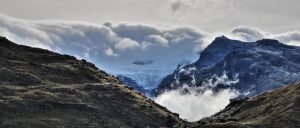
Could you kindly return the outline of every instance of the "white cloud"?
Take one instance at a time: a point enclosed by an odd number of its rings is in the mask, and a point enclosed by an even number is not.
[[[145,77],[140,81],[155,81],[156,84],[161,78],[173,71],[180,62],[184,61],[195,62],[199,57],[198,53],[202,51],[215,37],[224,34],[235,39],[240,39],[246,41],[264,38],[275,38],[287,44],[295,45],[299,45],[299,31],[287,32],[286,33],[272,34],[253,27],[237,27],[228,32],[222,33],[210,33],[204,32],[196,28],[180,26],[181,27],[161,27],[142,24],[126,23],[112,24],[114,23],[98,24],[94,24],[82,22],[71,22],[48,20],[34,21],[18,19],[3,15],[0,15],[0,35],[6,37],[14,42],[26,45],[43,48],[65,54],[73,55],[85,59],[94,63],[100,68],[114,74],[122,73],[129,74],[147,74],[150,76],[157,76],[149,73],[159,74],[160,77],[155,77],[151,78]],[[132,64],[135,60],[150,60],[154,62],[147,65],[139,66]]]
[[[121,40],[115,45],[115,49],[116,48],[120,50],[131,49],[136,48],[140,46],[138,42],[135,41],[128,38],[125,38]]]
[[[75,21],[73,20],[97,23],[103,23],[107,21],[111,21],[114,23],[125,21],[135,22],[159,25],[190,25],[210,32],[214,32],[222,30],[223,32],[238,25],[254,26],[273,32],[279,33],[291,30],[299,30],[300,26],[299,23],[300,19],[299,15],[300,11],[298,6],[300,2],[299,0],[121,0],[91,0],[83,4],[82,0],[72,0],[72,4],[70,4],[70,0],[54,0],[48,1],[28,0],[24,1],[16,0],[1,0],[0,8],[0,12],[10,15],[27,19],[35,20],[40,19],[53,19]]]
[[[186,69],[182,68],[177,70],[179,70],[178,74],[175,74],[174,78],[176,82],[169,85],[174,89],[167,90],[153,99],[159,104],[166,107],[173,112],[178,113],[180,117],[189,121],[195,121],[199,120],[203,117],[209,116],[225,108],[228,104],[231,99],[245,94],[246,93],[241,93],[231,88],[231,86],[239,82],[238,74],[235,74],[232,79],[228,77],[226,71],[219,75],[214,74],[213,76],[205,80],[200,83],[196,83],[194,75],[197,71],[195,67],[190,67]],[[185,81],[186,83],[181,83],[179,79],[179,74],[183,74],[190,77],[190,81]],[[215,90],[216,85],[223,85],[225,89],[221,90]],[[191,85],[202,85],[200,86],[192,86],[185,84],[187,83],[191,83]]]
[[[189,121],[196,121],[201,119],[201,118],[209,116],[225,108],[225,106],[229,104],[229,99],[236,97],[238,93],[230,89],[226,89],[215,93],[211,90],[209,89],[204,91],[200,93],[194,88],[190,87],[186,87],[184,88],[180,88],[176,90],[172,90],[164,93],[160,95],[156,98],[153,100],[159,104],[168,108],[170,111],[178,113],[181,118],[186,119]]]
[[[109,48],[105,50],[105,52],[108,56],[112,56],[117,57],[119,55],[115,53],[114,52],[111,48]]]
[[[221,76],[214,75],[210,78],[202,83],[201,82],[201,86],[189,86],[184,83],[179,83],[178,76],[174,76],[177,81],[176,84],[182,84],[181,87],[174,90],[167,91],[161,94],[154,99],[157,103],[168,108],[170,110],[174,112],[178,113],[181,118],[186,119],[190,121],[195,121],[199,120],[203,117],[209,116],[225,108],[225,106],[229,104],[229,100],[241,94],[235,90],[228,88],[223,90],[215,91],[211,89],[220,84],[224,84],[222,85],[230,86],[239,82],[238,75],[237,73],[233,79],[229,79],[225,71]],[[190,76],[194,78],[193,72],[197,70],[193,67],[186,69],[182,69],[178,72]],[[191,83],[195,85],[196,81],[192,78]]]
[[[206,37],[205,33],[190,27],[182,27],[164,28],[153,26],[140,24],[126,23],[115,24],[109,23],[102,25],[80,22],[70,22],[49,20],[33,21],[18,19],[3,15],[0,15],[0,35],[6,37],[14,42],[47,49],[61,53],[73,55],[90,61],[94,63],[99,67],[111,73],[130,73],[155,71],[160,71],[161,74],[165,74],[173,70],[180,61],[185,60],[193,61],[198,58],[198,54],[193,50],[198,47],[202,47],[203,42],[202,39]],[[131,63],[135,60],[151,60],[155,62],[150,65],[139,67]],[[176,44],[173,40],[177,40]]]
[[[285,42],[290,45],[300,46],[300,32],[298,31],[293,31],[285,33],[284,33],[271,36],[271,38],[274,38],[280,40],[281,42]]]
[[[240,26],[235,28],[230,31],[233,35],[238,36],[244,40],[248,41],[252,41],[252,42],[263,38],[267,36],[268,35],[270,34],[267,33],[262,31],[257,28],[244,26]]]
[[[254,42],[254,41],[266,38],[271,39],[275,39],[280,41],[281,42],[289,45],[300,46],[300,32],[298,31],[290,31],[283,33],[276,34],[272,34],[268,32],[266,32],[255,27],[241,26],[239,27],[234,28],[226,34],[224,34],[232,38],[241,40],[246,41]]]
[[[146,37],[150,42],[154,42],[158,43],[163,46],[168,46],[168,40],[167,40],[161,36],[159,35],[150,35]]]

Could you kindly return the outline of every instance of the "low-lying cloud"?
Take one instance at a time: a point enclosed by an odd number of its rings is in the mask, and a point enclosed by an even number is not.
[[[158,96],[154,99],[157,103],[168,108],[170,111],[178,113],[180,117],[189,121],[196,121],[201,119],[201,118],[209,116],[225,108],[229,103],[231,98],[235,98],[235,97],[243,95],[243,94],[229,87],[239,82],[238,74],[234,75],[234,77],[230,80],[225,71],[219,76],[215,74],[215,75],[201,83],[201,86],[194,86],[195,84],[200,85],[198,84],[191,81],[192,85],[188,85],[184,83],[176,83],[182,85],[182,87],[175,89],[166,91]],[[180,70],[180,72],[193,77],[194,68],[190,68],[186,70],[184,69]],[[216,91],[215,87],[218,85],[223,85],[228,87],[225,89]]]
[[[215,93],[210,89],[205,90],[201,92],[198,92],[196,88],[190,87],[185,87],[169,91],[164,93],[160,95],[156,98],[153,100],[159,104],[168,108],[170,111],[175,112],[179,114],[180,118],[186,119],[189,121],[196,121],[201,119],[201,118],[209,116],[225,108],[229,103],[229,99],[233,98],[237,96],[237,92],[231,89],[227,89],[216,92]]]

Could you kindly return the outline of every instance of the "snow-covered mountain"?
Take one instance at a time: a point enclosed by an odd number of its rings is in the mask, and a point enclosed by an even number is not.
[[[144,94],[148,94],[150,91],[146,89],[144,88],[146,87],[141,86],[134,80],[130,78],[125,75],[117,75],[116,77],[123,82],[136,90]]]
[[[156,71],[158,72],[152,71],[153,72],[148,71],[150,72],[142,72],[134,74],[120,74],[116,75],[118,79],[125,83],[136,90],[146,95],[147,96],[152,97],[152,90],[156,88],[164,77],[173,72],[170,72],[172,71],[163,73],[165,72]]]
[[[267,39],[259,40],[255,42],[244,42],[236,40],[231,40],[224,36],[218,37],[202,52],[199,59],[194,63],[185,66],[181,68],[176,69],[173,74],[165,77],[159,85],[153,92],[155,94],[159,94],[167,90],[175,89],[185,84],[191,86],[195,86],[203,88],[210,88],[216,91],[225,88],[232,88],[238,90],[242,95],[253,96],[293,83],[300,80],[300,47],[291,46],[283,44],[276,40]]]

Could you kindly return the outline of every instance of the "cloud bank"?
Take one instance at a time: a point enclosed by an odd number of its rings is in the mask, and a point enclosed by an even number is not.
[[[299,46],[300,46],[300,31],[291,31],[283,33],[277,34],[272,34],[259,29],[259,28],[243,26],[240,26],[230,30],[228,34],[224,34],[234,39],[240,39],[238,40],[253,42],[262,39],[267,38],[272,39],[276,39],[283,43],[290,45]]]
[[[129,23],[124,23],[114,24],[109,22],[102,24],[94,24],[83,22],[69,22],[49,20],[34,21],[19,19],[0,14],[0,34],[15,42],[30,46],[42,48],[65,54],[69,54],[81,59],[86,59],[94,63],[100,68],[112,74],[128,74],[140,83],[147,85],[155,86],[159,81],[163,77],[174,70],[178,64],[184,61],[193,62],[197,60],[201,51],[217,36],[224,35],[236,39],[247,41],[253,41],[264,38],[273,38],[290,45],[300,45],[300,31],[294,31],[276,34],[272,34],[256,28],[244,26],[237,27],[227,32],[213,33],[208,33],[196,28],[183,26],[168,28],[141,24]],[[142,77],[136,74],[144,74],[148,77]],[[151,80],[151,84],[146,82]]]
[[[80,22],[69,22],[45,20],[46,21],[31,21],[18,19],[10,17],[4,15],[0,15],[0,34],[18,43],[21,43],[25,45],[47,49],[61,53],[74,55],[79,58],[83,58],[96,63],[99,67],[112,73],[125,72],[129,72],[141,70],[160,70],[162,65],[163,67],[169,70],[175,67],[168,65],[175,65],[183,60],[194,60],[198,58],[197,50],[205,48],[203,40],[207,34],[197,29],[188,27],[161,28],[148,25],[127,23],[112,25],[112,23],[107,23],[98,25]],[[136,67],[136,63],[132,63],[137,60],[153,60],[153,64],[140,68]]]
[[[223,90],[216,93],[215,94],[212,90],[208,89],[200,93],[195,88],[189,87],[186,87],[178,89],[169,91],[162,94],[155,98],[155,102],[156,102],[161,105],[167,107],[170,111],[175,112],[179,114],[180,118],[186,119],[189,121],[196,121],[204,117],[210,116],[211,115],[225,108],[229,103],[229,99],[233,98],[238,95],[237,94],[234,90],[228,89]],[[184,92],[188,91],[188,93]]]
[[[229,88],[222,90],[217,91],[213,91],[213,88],[217,86],[218,84],[222,84],[228,86],[228,87],[239,82],[238,75],[237,73],[233,79],[229,79],[225,71],[223,74],[219,76],[215,75],[203,82],[201,86],[189,86],[183,82],[182,84],[183,86],[177,89],[167,91],[161,94],[154,99],[157,103],[162,105],[166,107],[171,111],[178,113],[180,117],[189,121],[196,121],[201,119],[201,118],[209,116],[225,108],[229,103],[231,98],[236,97],[241,94],[233,89]],[[186,70],[180,70],[180,72],[193,76],[191,73],[194,69],[193,68]]]

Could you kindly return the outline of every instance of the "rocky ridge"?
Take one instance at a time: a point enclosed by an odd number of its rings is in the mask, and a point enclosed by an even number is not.
[[[267,39],[259,40],[255,42],[244,42],[230,39],[224,36],[218,37],[202,52],[199,59],[194,63],[187,65],[182,68],[178,69],[172,74],[164,78],[158,87],[153,92],[157,95],[166,90],[170,90],[178,88],[185,84],[192,86],[207,88],[211,88],[217,91],[226,88],[232,88],[247,96],[255,96],[267,91],[282,87],[300,81],[300,47],[286,45],[277,41],[278,40]]]
[[[68,127],[77,128],[120,127],[124,128],[129,127],[173,127],[178,126],[184,122],[178,115],[169,111],[133,89],[125,85],[114,77],[95,67],[95,65],[83,60],[78,60],[74,57],[67,55],[62,55],[46,50],[19,45],[15,44],[2,36],[0,39],[0,127],[7,128],[17,128],[21,127],[40,128],[61,128]]]

